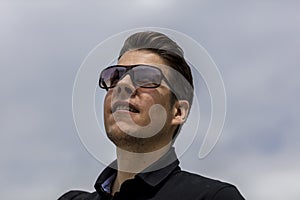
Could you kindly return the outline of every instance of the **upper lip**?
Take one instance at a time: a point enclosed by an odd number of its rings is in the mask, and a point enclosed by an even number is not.
[[[129,102],[125,101],[118,101],[114,103],[113,102],[111,109],[112,113],[116,112],[118,108],[122,108],[120,107],[124,108],[129,111],[133,112],[138,113],[140,112],[136,105],[133,104]]]

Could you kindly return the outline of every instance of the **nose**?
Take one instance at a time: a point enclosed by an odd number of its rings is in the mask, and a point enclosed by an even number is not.
[[[125,75],[121,80],[120,79],[116,86],[115,88],[115,92],[118,97],[118,98],[122,99],[126,99],[133,95],[134,95],[135,91],[135,87],[133,83],[129,74]]]

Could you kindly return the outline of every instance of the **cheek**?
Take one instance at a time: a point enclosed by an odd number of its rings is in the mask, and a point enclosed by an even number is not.
[[[146,90],[146,89],[142,88],[139,88],[138,92],[137,93],[137,99],[141,107],[145,109],[147,108],[148,109],[153,105],[159,103],[159,99],[158,96],[159,96],[158,92],[154,89],[147,89],[147,90],[146,92],[142,90]]]
[[[112,97],[111,93],[108,92],[105,97],[104,100],[103,108],[104,114],[104,116],[108,116],[106,115],[109,114],[111,111],[111,99],[112,101],[111,95]]]
[[[148,113],[150,109],[153,105],[158,104],[162,106],[166,111],[167,112],[171,111],[170,110],[170,97],[168,94],[164,93],[160,93],[159,91],[155,90],[154,91],[150,91],[147,93],[143,93],[145,94],[140,96],[142,97],[140,98],[142,101],[141,103],[146,106],[143,106],[146,110]]]
[[[152,92],[148,94],[153,102],[154,103],[164,105],[168,104],[170,100],[170,96],[166,91],[156,90],[152,90],[154,91],[150,91]]]

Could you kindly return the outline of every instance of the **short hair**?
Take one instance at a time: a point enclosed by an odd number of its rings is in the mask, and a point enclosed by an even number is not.
[[[174,41],[164,34],[158,32],[148,31],[138,32],[133,34],[126,39],[122,48],[121,49],[118,59],[120,59],[124,53],[128,51],[139,50],[146,50],[154,53],[161,57],[168,65],[170,67],[179,72],[182,76],[179,77],[175,75],[174,79],[171,83],[174,90],[179,90],[179,92],[175,91],[171,92],[171,104],[178,100],[187,100],[191,107],[192,103],[194,94],[194,88],[193,79],[190,67],[184,57],[184,53],[181,47]],[[174,140],[180,131],[182,125],[179,125],[175,131],[173,138]]]
[[[156,54],[162,58],[169,66],[174,69],[182,75],[186,79],[179,81],[177,75],[175,80],[178,84],[177,85],[182,87],[176,87],[182,91],[178,93],[175,91],[177,99],[184,99],[189,101],[190,105],[192,105],[193,98],[194,92],[194,88],[193,79],[190,67],[184,57],[184,53],[181,47],[174,41],[164,34],[158,32],[149,31],[139,32],[135,33],[127,38],[124,43],[119,55],[119,60],[125,52],[132,50],[147,50]]]

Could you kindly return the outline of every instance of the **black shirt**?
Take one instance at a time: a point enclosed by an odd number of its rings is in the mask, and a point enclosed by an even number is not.
[[[134,178],[126,181],[122,184],[119,192],[116,192],[114,196],[106,192],[102,184],[118,172],[110,165],[109,167],[105,168],[96,181],[95,186],[96,191],[92,193],[81,191],[69,191],[59,198],[59,200],[147,200],[215,200],[245,200],[234,185],[211,179],[195,174],[183,171],[179,168],[179,163],[173,148],[168,153],[159,160],[156,164],[162,162],[175,160],[163,168],[156,170],[137,174]],[[111,164],[116,166],[116,161]]]

